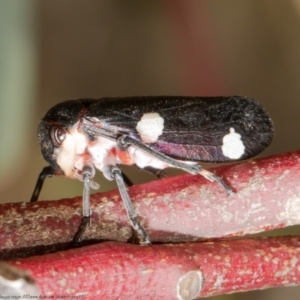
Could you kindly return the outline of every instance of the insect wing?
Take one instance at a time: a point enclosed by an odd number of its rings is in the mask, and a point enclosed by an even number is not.
[[[101,99],[91,104],[85,114],[85,119],[97,121],[101,127],[111,135],[118,136],[125,133],[149,145],[154,149],[177,159],[191,161],[224,162],[245,159],[255,156],[269,145],[273,136],[273,124],[267,112],[254,100],[240,96],[224,97],[142,97]],[[90,127],[88,132],[97,135],[97,131]]]

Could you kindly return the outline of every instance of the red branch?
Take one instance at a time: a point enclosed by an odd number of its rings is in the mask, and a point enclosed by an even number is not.
[[[177,293],[181,294],[206,296],[247,290],[285,285],[299,284],[299,238],[274,238],[270,239],[214,241],[191,244],[141,246],[117,243],[105,243],[16,261],[12,263],[31,271],[44,294],[71,295],[82,293],[90,299],[98,293],[103,297],[114,299],[119,297],[130,298],[130,293],[134,292],[135,298],[156,298],[175,299]],[[200,176],[184,175],[152,182],[129,188],[129,192],[141,222],[149,234],[153,242],[187,242],[216,238],[231,237],[288,226],[300,223],[300,151],[217,168],[212,170],[237,191],[229,197],[221,186]],[[71,241],[81,221],[81,196],[77,198],[34,203],[6,204],[0,206],[0,257],[9,259],[60,249],[55,247]],[[104,240],[126,241],[133,235],[118,190],[92,196],[92,223],[84,237],[87,241]],[[44,248],[40,251],[31,250],[36,248]],[[192,299],[188,296],[181,299]]]
[[[221,294],[266,288],[300,284],[300,237],[287,237],[283,238],[253,239],[195,243],[142,246],[122,243],[110,242],[80,248],[12,262],[18,267],[31,271],[41,290],[41,295],[66,296],[82,295],[84,299],[193,299]]]
[[[228,196],[223,188],[214,182],[210,182],[201,176],[185,175],[154,181],[129,188],[129,193],[141,222],[149,234],[153,242],[184,242],[223,237],[236,236],[279,228],[300,223],[300,151],[289,153],[227,166],[223,166],[213,169],[215,173],[223,178],[225,182],[236,190],[236,194]],[[0,205],[0,249],[8,249],[71,242],[79,226],[81,219],[81,196],[73,199],[65,199],[57,201],[43,201],[35,203],[17,203]],[[131,227],[118,191],[114,190],[109,192],[96,194],[91,197],[92,223],[84,236],[85,240],[106,240],[127,241],[132,235]]]

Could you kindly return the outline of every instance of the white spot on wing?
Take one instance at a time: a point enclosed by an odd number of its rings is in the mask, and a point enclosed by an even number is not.
[[[136,129],[138,132],[140,136],[142,141],[146,143],[152,143],[156,142],[159,136],[163,133],[164,125],[164,119],[157,113],[145,113],[137,124]]]
[[[241,139],[241,135],[235,132],[234,128],[230,128],[230,133],[224,136],[223,138],[223,142],[222,149],[223,155],[231,159],[239,159],[244,153],[245,147]]]

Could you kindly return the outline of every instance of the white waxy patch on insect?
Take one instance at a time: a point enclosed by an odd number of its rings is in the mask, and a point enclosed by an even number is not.
[[[244,153],[245,147],[241,139],[241,135],[237,133],[236,133],[234,128],[230,128],[230,133],[224,136],[223,139],[223,144],[221,148],[222,148],[223,155],[231,159],[239,159]]]
[[[152,167],[156,169],[164,169],[170,166],[166,163],[156,158],[152,155],[147,153],[144,151],[137,149],[133,148],[135,147],[130,147],[131,149],[130,153],[133,158],[136,165],[141,168],[144,168],[148,166]]]
[[[136,129],[138,132],[140,136],[142,141],[146,143],[152,143],[156,142],[159,136],[163,133],[164,125],[164,120],[158,113],[152,112],[154,113],[145,113],[137,124]]]
[[[77,169],[81,170],[83,166],[83,159],[80,160],[80,155],[84,153],[87,145],[87,140],[85,134],[81,133],[76,129],[69,130],[69,132],[66,136],[65,140],[63,141],[61,146],[56,150],[57,154],[57,163],[64,172],[67,177],[72,175],[75,164]],[[79,162],[78,160],[79,157]]]
[[[115,165],[118,163],[116,156],[112,153],[109,153],[112,149],[117,147],[117,145],[115,141],[99,136],[95,142],[90,146],[88,147],[88,151],[90,155],[92,163],[94,164],[96,168],[102,172],[104,171],[106,166]],[[110,180],[111,180],[111,176],[110,178],[105,177]]]

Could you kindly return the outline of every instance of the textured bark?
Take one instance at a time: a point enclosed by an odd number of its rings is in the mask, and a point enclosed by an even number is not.
[[[46,255],[13,261],[12,264],[30,272],[39,286],[42,295],[67,298],[76,296],[85,299],[192,299],[222,294],[274,287],[296,285],[300,283],[300,237],[284,237],[279,238],[234,240],[178,244],[169,244],[145,246],[112,242],[108,242],[99,244]]]
[[[29,272],[40,288],[41,295],[64,297],[78,295],[85,299],[94,299],[98,296],[103,299],[190,299],[228,293],[282,286],[297,285],[300,280],[300,237],[284,237],[235,240],[213,240],[194,243],[187,243],[196,240],[238,236],[298,224],[300,219],[300,151],[213,169],[215,173],[223,178],[225,182],[235,189],[236,194],[229,196],[217,183],[209,182],[200,176],[184,175],[152,182],[128,188],[141,221],[154,242],[161,242],[165,244],[146,246],[113,242],[106,242],[38,256],[30,256],[75,246],[70,242],[80,225],[81,197],[70,199],[32,203],[8,204],[0,205],[0,218],[1,258],[10,260],[11,264]],[[107,239],[125,242],[133,236],[124,208],[117,190],[92,196],[92,223],[85,235],[86,243]],[[166,244],[169,242],[188,242],[180,244]]]
[[[223,166],[213,169],[215,173],[223,178],[226,183],[235,189],[236,194],[228,196],[223,188],[214,182],[210,182],[201,176],[185,175],[159,180],[129,188],[129,192],[141,222],[149,234],[153,242],[188,242],[214,238],[238,236],[298,224],[300,220],[300,190],[299,186],[300,172],[300,151],[227,166]],[[81,216],[81,197],[56,201],[43,201],[35,203],[24,203],[5,204],[0,206],[0,257],[5,258],[15,257],[14,251],[21,250],[16,256],[25,256],[64,248],[71,241],[79,227]],[[123,205],[117,190],[108,192],[95,194],[91,198],[92,222],[84,236],[87,243],[104,240],[126,241],[132,237],[132,231]]]

